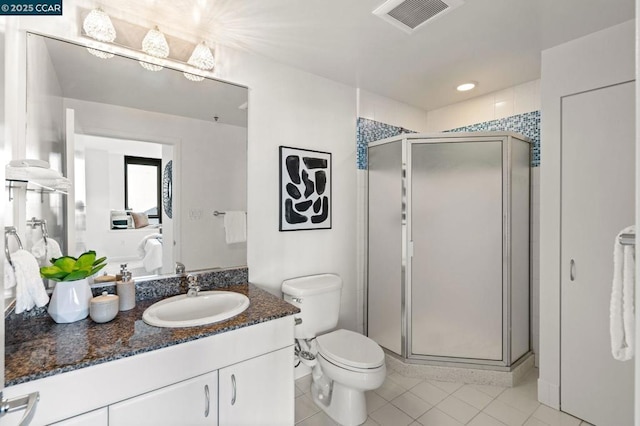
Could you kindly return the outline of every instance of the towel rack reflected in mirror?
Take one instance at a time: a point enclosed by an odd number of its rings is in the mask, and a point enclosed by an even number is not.
[[[48,236],[49,238],[48,232],[47,223],[45,219],[37,219],[34,217],[31,219],[26,221],[26,225],[32,227],[30,228],[34,229],[39,226],[41,230],[43,239],[46,247],[48,242]]]
[[[5,252],[6,258],[11,267],[14,268],[8,244],[9,236],[13,236],[18,244],[19,249],[23,249],[22,243],[17,233],[16,228],[12,226],[7,226],[9,227],[5,227],[5,234],[4,238],[5,246]]]
[[[625,234],[621,234],[619,237],[619,243],[622,245],[635,245],[636,234],[627,233]]]

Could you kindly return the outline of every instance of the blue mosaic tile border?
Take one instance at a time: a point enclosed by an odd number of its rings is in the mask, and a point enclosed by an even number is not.
[[[368,119],[359,117],[357,120],[357,133],[356,137],[357,147],[357,166],[358,170],[367,170],[368,166],[367,147],[369,142],[371,142],[398,135],[404,133],[415,133],[415,132],[407,129]]]
[[[468,126],[461,127],[449,130],[446,132],[477,131],[513,131],[528,137],[533,141],[531,164],[532,167],[538,167],[540,164],[540,123],[541,115],[540,110],[512,116],[504,118],[475,124]]]
[[[528,137],[533,141],[531,167],[538,167],[540,163],[540,123],[541,115],[540,111],[533,111],[528,113],[520,114],[500,119],[488,121],[449,130],[446,132],[479,131],[513,131]],[[368,170],[367,147],[368,143],[404,133],[416,133],[407,129],[368,119],[359,117],[357,120],[357,166],[358,170]]]

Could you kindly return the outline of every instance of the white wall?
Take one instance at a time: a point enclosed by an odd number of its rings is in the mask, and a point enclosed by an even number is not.
[[[356,162],[355,151],[356,119],[356,92],[353,88],[282,65],[248,53],[224,49],[221,53],[224,59],[223,77],[249,86],[249,118],[248,228],[249,236],[248,257],[250,280],[274,293],[279,294],[282,280],[293,277],[328,272],[338,273],[343,279],[342,302],[339,326],[357,330],[356,311]],[[278,232],[278,179],[278,148],[281,145],[332,152],[333,185],[332,230]]]
[[[364,118],[411,130],[418,132],[427,132],[427,111],[387,98],[358,88],[358,109],[357,113],[358,117]]]
[[[538,397],[540,401],[555,408],[559,408],[560,400],[560,223],[561,130],[560,101],[563,96],[634,79],[634,22],[630,21],[544,51],[542,55],[542,104],[544,118],[541,129],[541,139],[544,145],[541,161],[540,172],[540,310],[543,314],[540,318],[540,375],[538,383]]]
[[[426,132],[439,132],[482,122],[494,120],[528,112],[540,110],[540,80],[532,81],[457,103],[427,112],[427,119]]]

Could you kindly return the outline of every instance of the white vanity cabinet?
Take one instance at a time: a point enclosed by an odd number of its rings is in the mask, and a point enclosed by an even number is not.
[[[244,361],[219,370],[219,426],[240,425],[294,425],[294,407],[289,403],[294,397],[293,354],[292,348],[288,347],[271,353]]]
[[[218,385],[217,372],[212,372],[108,406],[109,426],[178,425],[182,424],[194,426],[203,425],[217,425],[217,389]]]
[[[116,360],[7,387],[4,392],[8,398],[39,391],[40,397],[31,425],[47,425],[56,424],[68,426],[177,425],[294,425],[294,362],[293,358],[294,326],[293,315]],[[17,425],[22,413],[16,412],[3,417],[2,426]],[[232,389],[231,384],[232,376],[236,384],[235,404],[231,404]],[[205,416],[207,399],[209,403],[209,415]],[[209,399],[205,397],[208,385]]]
[[[103,408],[86,413],[52,424],[51,426],[108,426],[109,424],[108,410],[107,407],[103,407]]]

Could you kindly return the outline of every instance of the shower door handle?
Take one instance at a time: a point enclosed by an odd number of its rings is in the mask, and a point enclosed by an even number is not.
[[[576,267],[575,260],[573,259],[571,259],[570,264],[570,268],[569,272],[570,276],[570,281],[575,281],[576,273]]]

